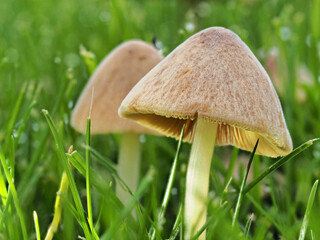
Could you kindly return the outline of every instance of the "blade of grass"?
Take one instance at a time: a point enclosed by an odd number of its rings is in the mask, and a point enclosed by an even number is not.
[[[34,171],[40,158],[47,148],[46,149],[45,145],[49,137],[50,130],[49,126],[42,131],[43,133],[40,137],[40,145],[36,148],[35,152],[32,156],[24,175],[22,176],[21,183],[18,189],[18,192],[21,192],[21,196],[22,202],[27,196],[27,190],[32,187],[34,186],[30,184],[30,178],[34,177]],[[55,99],[53,107],[51,113],[52,114],[54,115],[61,104],[62,102],[65,91],[67,88],[68,81],[61,81],[62,83],[58,91],[57,98]],[[70,84],[70,80],[67,74],[67,80],[69,80],[69,84]],[[34,184],[36,183],[38,179],[35,179]]]
[[[109,229],[105,235],[100,238],[104,240],[109,239],[113,239],[113,237],[117,230],[119,230],[121,224],[124,220],[130,213],[133,207],[142,195],[149,185],[153,182],[155,171],[153,168],[149,169],[145,176],[142,180],[135,194],[127,206],[123,209]]]
[[[99,239],[99,238],[95,230],[93,222],[92,206],[91,195],[91,176],[90,171],[91,173],[90,162],[90,152],[88,148],[85,149],[86,159],[86,181],[87,201],[87,205],[88,217],[88,221],[91,232],[95,238],[95,239]],[[87,147],[90,146],[90,137],[91,117],[92,101],[91,102],[90,113],[88,118],[87,119],[86,141],[86,145]],[[94,89],[92,91],[92,98],[93,100]]]
[[[15,187],[14,182],[11,175],[2,149],[0,147],[0,155],[1,163],[5,172],[6,177],[9,184],[10,188],[13,198],[14,203],[18,214],[21,225],[22,232],[23,236],[23,239],[27,240],[28,238],[28,236],[24,218],[22,209],[19,201],[17,192]]]
[[[65,154],[72,165],[72,166],[76,168],[79,173],[84,177],[86,177],[86,173],[85,162],[83,158],[81,156],[77,151],[73,151],[71,154],[67,153]],[[90,175],[91,175],[92,184],[98,189],[101,194],[103,194],[105,190],[101,184],[101,180],[99,180],[97,176],[91,171]]]
[[[251,183],[247,185],[243,191],[244,196],[247,193],[254,187],[263,179],[285,163],[304,151],[308,148],[313,145],[313,143],[319,140],[320,140],[320,138],[315,138],[317,139],[312,139],[304,143],[292,151],[291,153],[284,157],[280,159],[261,174],[254,180]],[[213,224],[213,222],[217,220],[213,217],[209,217],[207,221],[203,226],[192,239],[196,239],[196,235],[197,236],[203,232],[209,225]],[[224,213],[225,214],[229,212],[232,207],[236,204],[237,200],[238,199],[234,199],[234,200],[229,202],[223,210],[221,209]],[[239,188],[238,184],[234,184],[235,187],[239,189]]]
[[[47,231],[47,233],[45,239],[45,240],[49,240],[53,239],[53,237],[58,228],[61,218],[62,206],[62,202],[61,195],[66,194],[68,190],[69,183],[65,172],[63,172],[59,189],[57,193],[57,194],[54,207],[54,216],[52,221]]]
[[[306,234],[309,221],[311,213],[311,211],[315,197],[318,185],[319,180],[316,180],[311,190],[308,201],[306,210],[302,224],[299,236],[299,240],[304,240]]]
[[[18,128],[14,133],[13,135],[15,140],[15,148],[16,148],[23,132],[24,131],[32,109],[35,107],[37,101],[33,100],[28,107],[27,110],[22,118],[22,121]]]
[[[33,216],[35,227],[36,232],[36,236],[37,240],[41,240],[40,231],[40,229],[38,219],[37,212],[35,211],[33,211]]]
[[[91,189],[90,182],[91,184],[90,163],[90,152],[87,147],[86,150],[85,148],[86,164],[86,184],[87,198],[87,202],[88,220],[90,229],[92,233],[94,232],[93,219],[92,212],[91,193]],[[90,146],[90,135],[91,119],[90,114],[91,116],[92,103],[94,91],[94,89],[92,89],[92,96],[90,109],[88,118],[87,119],[86,138],[86,147]]]
[[[82,157],[77,151],[73,151],[72,154],[66,153],[66,155],[71,163],[84,177],[86,176],[86,172],[85,161]],[[96,175],[91,173],[92,179],[92,183],[99,191],[102,195],[106,195],[105,191],[101,185],[101,180],[99,180],[96,176]],[[142,207],[139,201],[138,203],[137,201],[136,208],[138,214],[139,222],[139,226],[144,224],[144,219],[143,219],[141,211]],[[122,204],[116,195],[112,192],[108,191],[108,197],[112,198],[113,201],[117,201],[117,204],[122,205]],[[123,187],[132,194],[131,190],[124,183]],[[117,172],[115,171],[113,175],[117,178]],[[119,177],[118,176],[118,180],[123,182],[123,180]],[[110,193],[111,194],[113,195],[111,197]]]
[[[176,173],[177,166],[182,140],[184,135],[185,125],[183,125],[180,135],[180,136],[176,152],[170,174],[164,196],[159,213],[158,220],[157,228],[158,229],[153,228],[152,230],[151,239],[154,240],[155,238],[156,232],[157,230],[159,231],[158,235],[160,235],[161,234],[162,226],[164,222],[164,217],[169,201],[173,184]]]
[[[79,215],[79,221],[78,222],[81,226],[87,239],[92,239],[87,223],[85,218],[84,211],[81,201],[80,196],[76,187],[75,181],[72,175],[68,162],[67,157],[66,159],[64,148],[61,140],[54,125],[53,121],[47,110],[43,109],[42,111],[47,121],[51,131],[54,138],[55,143],[58,149],[59,155],[59,157],[63,165],[63,167],[66,172],[66,173],[70,186],[76,208],[77,211]]]
[[[308,141],[301,145],[297,148],[295,149],[289,154],[283,157],[273,164],[255,179],[247,185],[245,189],[244,188],[244,193],[246,193],[248,192],[257,184],[263,179],[275,170],[277,169],[285,163],[290,160],[294,157],[308,148],[315,142],[319,140],[320,140],[320,138],[316,138]]]
[[[8,121],[7,132],[4,148],[4,153],[8,153],[7,152],[9,146],[10,138],[12,134],[13,129],[17,119],[25,94],[27,87],[27,83],[24,83],[21,89],[12,112],[10,120]]]
[[[254,213],[252,213],[248,218],[246,225],[245,224],[244,234],[247,240],[248,238],[249,240],[249,233],[254,217]]]
[[[0,171],[0,194],[3,205],[6,205],[8,195],[7,194],[7,189],[4,178],[3,179],[2,171]]]
[[[181,226],[182,210],[182,205],[180,205],[176,220],[174,224],[173,229],[169,238],[169,240],[173,240],[176,239],[177,236],[180,230]]]
[[[117,172],[115,164],[109,159],[103,156],[93,148],[90,146],[87,147],[99,163],[106,167],[112,174],[117,174]]]
[[[225,189],[229,181],[232,176],[236,162],[238,156],[239,150],[239,148],[234,147],[232,151],[231,157],[227,171],[225,177],[224,187]]]
[[[247,179],[248,174],[251,166],[252,162],[254,156],[259,143],[259,139],[258,139],[254,148],[247,166],[247,169],[244,178],[243,178],[239,193],[237,202],[233,218],[232,223],[232,227],[234,227],[235,223],[237,220],[239,214],[240,208],[244,194],[243,192]]]
[[[93,52],[89,51],[82,45],[80,45],[79,51],[81,56],[84,61],[88,71],[89,75],[93,75],[92,74],[96,68],[97,67],[97,63],[95,54]]]

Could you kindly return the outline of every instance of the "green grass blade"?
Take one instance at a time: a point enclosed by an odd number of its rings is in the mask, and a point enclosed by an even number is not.
[[[66,172],[72,194],[77,211],[79,214],[79,223],[83,229],[85,235],[87,239],[92,239],[86,220],[84,214],[84,210],[81,201],[80,196],[76,187],[75,181],[73,177],[67,160],[62,142],[55,127],[51,117],[48,111],[46,110],[42,110],[43,113],[47,121],[53,135],[55,143],[57,146],[59,154],[59,157],[63,165],[64,169]]]
[[[254,214],[252,212],[248,218],[246,225],[245,224],[244,234],[247,240],[248,238],[249,240],[249,232],[254,218]]]
[[[86,165],[85,161],[82,157],[77,151],[73,151],[71,154],[67,153],[66,154],[67,157],[70,162],[77,170],[83,177],[86,177]],[[101,194],[102,194],[106,191],[105,190],[104,186],[102,186],[101,181],[96,175],[92,169],[90,174],[91,176],[91,180],[92,184],[96,187]]]
[[[311,213],[311,211],[315,197],[318,185],[319,180],[316,180],[311,190],[308,201],[306,210],[302,224],[299,236],[299,240],[304,240],[306,234],[309,221]]]
[[[235,223],[237,220],[239,214],[240,208],[244,194],[244,192],[243,192],[247,179],[248,174],[252,163],[253,158],[255,154],[257,147],[258,147],[259,139],[258,139],[254,148],[247,166],[247,169],[244,178],[243,178],[239,193],[237,202],[236,206],[235,211],[232,222],[232,226],[234,227]]]
[[[248,184],[244,190],[244,194],[248,192],[257,184],[263,179],[275,170],[277,169],[285,163],[293,158],[297,155],[305,150],[311,146],[315,142],[319,140],[319,138],[315,139],[313,139],[308,141],[292,151],[291,153],[283,157],[273,164],[271,166],[258,176],[258,177]]]
[[[312,139],[304,143],[292,151],[291,153],[284,157],[280,159],[275,163],[272,165],[258,177],[249,184],[247,185],[243,191],[244,196],[247,193],[254,187],[263,179],[285,163],[304,151],[308,148],[313,145],[313,143],[319,140],[320,140],[319,138],[315,138],[317,139]],[[213,224],[213,223],[216,219],[212,217],[210,217],[204,225],[197,233],[192,239],[196,239],[196,236],[200,235],[209,225]],[[235,205],[237,200],[235,198],[233,201],[229,202],[228,203],[224,209],[225,214]],[[235,185],[236,189],[239,185]]]
[[[54,214],[53,219],[47,231],[47,233],[45,237],[45,240],[52,240],[54,235],[57,230],[61,220],[62,208],[62,198],[61,196],[67,193],[69,184],[68,181],[67,177],[65,172],[63,172],[61,179],[59,190],[58,190],[55,202],[54,209]]]
[[[15,148],[16,148],[23,132],[25,130],[31,111],[35,106],[36,105],[36,101],[35,100],[31,102],[27,109],[27,110],[22,118],[22,122],[16,131],[14,135],[15,143]]]
[[[0,155],[1,163],[5,172],[6,177],[9,184],[13,199],[19,218],[21,225],[22,232],[24,240],[28,240],[28,236],[25,222],[22,209],[19,201],[17,192],[15,187],[14,182],[11,175],[2,149],[0,147]]]
[[[104,240],[109,239],[113,239],[115,232],[120,229],[120,226],[125,219],[127,215],[129,215],[133,207],[136,203],[138,200],[143,194],[147,188],[153,181],[155,173],[155,170],[151,168],[146,174],[144,178],[142,180],[136,192],[133,196],[128,205],[123,209],[115,220],[113,224],[109,229],[105,235],[100,238]]]
[[[25,83],[20,91],[20,92],[15,105],[13,109],[13,112],[7,126],[7,132],[4,149],[4,153],[6,153],[8,149],[10,141],[10,138],[12,134],[13,129],[17,119],[25,94],[27,86],[27,84]]]
[[[225,176],[224,188],[226,188],[227,185],[229,181],[232,176],[237,159],[239,151],[239,148],[234,147],[232,151],[230,162]]]
[[[285,236],[286,233],[284,228],[282,227],[281,226],[272,214],[264,209],[263,208],[254,198],[253,196],[252,196],[248,193],[246,196],[257,210],[263,215],[278,229],[281,234]]]
[[[177,236],[181,228],[181,224],[182,212],[182,205],[180,205],[179,210],[177,215],[176,220],[174,224],[173,229],[169,238],[169,240],[173,240],[176,239]]]
[[[159,213],[158,220],[158,224],[157,229],[154,229],[152,230],[151,239],[154,240],[156,235],[156,230],[158,230],[160,232],[158,233],[160,236],[161,232],[162,226],[165,220],[164,217],[169,201],[173,184],[176,173],[177,166],[178,160],[179,155],[182,141],[184,134],[185,125],[183,125],[180,135],[180,136],[176,152],[170,174],[169,179],[167,183],[167,185],[164,196]]]
[[[7,194],[7,189],[4,178],[3,179],[2,171],[0,171],[0,194],[1,200],[4,206],[5,205],[6,205],[8,195]]]
[[[66,153],[66,155],[68,158],[68,159],[73,166],[74,167],[85,177],[86,175],[86,168],[85,161],[79,153],[76,150],[71,153]]]
[[[98,162],[104,166],[113,174],[117,174],[117,172],[115,164],[109,159],[103,156],[93,148],[90,146],[86,147],[89,149],[93,156],[94,157],[95,157]]]
[[[30,178],[34,177],[34,171],[37,166],[39,160],[46,150],[46,149],[45,145],[49,137],[50,130],[51,129],[47,127],[41,132],[43,132],[39,140],[40,144],[36,149],[36,150],[32,156],[24,175],[23,176],[18,191],[21,192],[21,196],[22,202],[27,196],[28,191],[27,193],[28,188],[34,187],[30,185]],[[66,90],[68,81],[62,81],[62,83],[59,88],[57,96],[55,99],[53,107],[51,113],[52,114],[54,115],[61,104],[62,102],[65,91]],[[37,178],[35,182],[34,180],[34,184],[37,182]]]
[[[87,202],[88,220],[89,226],[92,234],[94,235],[95,239],[99,239],[99,238],[95,230],[93,222],[92,206],[91,195],[91,176],[90,171],[91,173],[90,162],[90,151],[87,147],[85,151],[86,157],[86,184],[87,198]],[[90,146],[90,131],[91,121],[91,117],[89,116],[87,120],[86,142],[86,147]]]
[[[33,216],[35,227],[36,232],[36,236],[37,240],[41,240],[40,231],[40,229],[38,219],[37,212],[35,211],[33,211]]]
[[[89,75],[93,75],[92,74],[96,68],[97,67],[97,63],[95,54],[93,52],[89,51],[82,45],[80,45],[80,54],[82,58],[84,61],[89,73]]]
[[[93,223],[92,209],[91,194],[91,185],[90,162],[90,153],[87,147],[85,151],[86,159],[86,184],[87,198],[87,202],[88,220],[91,231],[92,233],[94,228]],[[90,146],[90,130],[91,120],[90,115],[87,120],[86,142],[86,146]]]

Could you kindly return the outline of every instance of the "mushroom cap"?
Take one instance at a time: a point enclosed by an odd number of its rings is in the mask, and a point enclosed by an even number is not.
[[[198,116],[219,124],[216,139],[216,145],[233,145],[245,150],[252,151],[258,138],[260,139],[256,154],[274,157],[285,155],[292,151],[292,141],[285,122],[280,102],[268,74],[248,47],[236,34],[229,30],[221,27],[213,27],[204,30],[192,36],[180,45],[159,64],[148,73],[130,92],[123,101],[119,109],[120,116],[137,121],[141,124],[178,139],[182,126],[186,123],[184,141],[192,141]]]
[[[150,70],[163,59],[163,56],[151,45],[139,40],[130,40],[122,44],[113,50],[100,64],[95,71],[85,87],[73,111],[71,119],[71,125],[78,131],[82,133],[86,132],[87,119],[89,115],[92,95],[92,90],[94,87],[94,92],[91,115],[91,134],[117,133],[129,132],[138,133],[150,133],[155,134],[156,132],[142,126],[133,121],[120,118],[118,114],[118,109],[123,99],[136,83]]]

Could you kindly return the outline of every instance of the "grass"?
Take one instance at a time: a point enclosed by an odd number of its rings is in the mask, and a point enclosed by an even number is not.
[[[319,219],[320,207],[320,196],[317,186],[320,175],[320,141],[316,140],[320,135],[320,67],[320,0],[300,1],[271,0],[211,1],[111,0],[107,1],[95,0],[43,1],[37,0],[19,1],[0,1],[0,150],[1,165],[0,176],[0,239],[44,239],[49,227],[57,213],[55,209],[56,197],[62,202],[61,217],[53,239],[75,239],[79,236],[89,239],[181,239],[183,220],[182,212],[184,196],[186,168],[191,146],[185,142],[178,146],[177,140],[145,135],[141,138],[143,166],[140,185],[134,199],[125,208],[114,193],[115,184],[121,183],[126,189],[126,184],[117,176],[116,166],[120,136],[116,135],[100,136],[80,135],[70,127],[70,114],[75,102],[96,65],[116,46],[127,39],[137,38],[150,42],[154,41],[166,55],[184,40],[196,32],[210,26],[224,26],[236,32],[249,46],[267,70],[278,92],[295,148],[293,153],[277,160],[254,155],[250,172],[245,171],[251,154],[229,147],[216,147],[212,164],[207,222],[204,228],[209,239],[320,239]],[[70,190],[64,194],[57,194],[64,171],[67,176]],[[241,187],[241,205],[235,208]],[[130,215],[133,208],[137,210],[137,220]],[[74,150],[68,153],[67,149],[72,145]],[[243,181],[248,173],[247,184]]]

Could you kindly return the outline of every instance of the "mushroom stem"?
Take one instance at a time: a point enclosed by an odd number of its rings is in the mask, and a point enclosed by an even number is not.
[[[218,123],[213,123],[203,118],[199,117],[197,120],[197,124],[189,160],[187,173],[186,186],[184,214],[185,224],[185,239],[189,239],[206,223],[207,205],[207,200],[209,185],[210,168],[216,137]],[[205,239],[205,232],[203,232],[198,239]]]
[[[118,163],[117,169],[120,177],[127,185],[133,193],[136,191],[138,184],[139,180],[140,160],[140,149],[139,134],[131,133],[123,133],[120,144]],[[127,205],[131,199],[131,195],[118,183],[116,186],[116,193],[118,197],[124,205]]]

